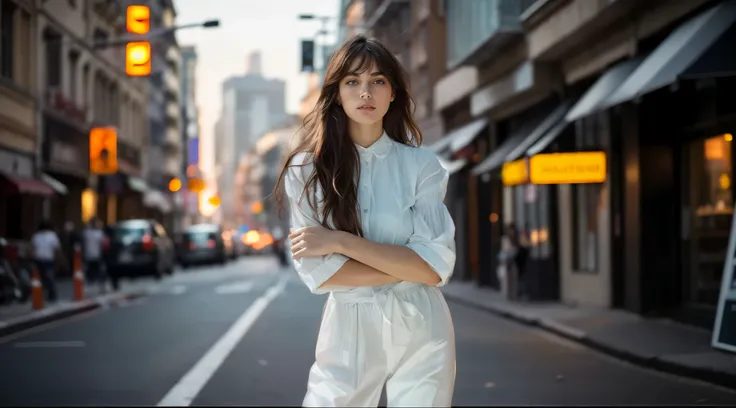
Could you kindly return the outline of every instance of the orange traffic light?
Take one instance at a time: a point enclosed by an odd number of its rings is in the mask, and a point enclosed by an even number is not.
[[[145,76],[150,74],[151,70],[151,49],[150,42],[146,41],[141,41],[139,42],[129,42],[126,46],[126,73],[130,76]]]
[[[150,28],[150,9],[148,6],[138,5],[131,5],[127,7],[126,20],[127,31],[134,34],[145,34],[149,32]]]
[[[90,129],[90,138],[89,142],[90,150],[90,172],[94,174],[113,174],[118,171],[117,148],[117,133],[115,128],[109,127],[100,127]]]
[[[172,192],[177,192],[181,189],[182,185],[182,181],[177,178],[174,178],[170,181],[169,186],[169,190]]]

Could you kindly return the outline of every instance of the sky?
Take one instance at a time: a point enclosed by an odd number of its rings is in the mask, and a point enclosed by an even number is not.
[[[201,137],[201,155],[203,167],[209,167],[207,161],[213,159],[211,154],[214,125],[221,109],[221,85],[228,77],[245,74],[247,67],[247,57],[252,51],[260,50],[262,54],[262,69],[264,76],[286,80],[286,108],[288,113],[297,113],[300,100],[306,94],[307,76],[300,72],[300,40],[314,37],[322,25],[317,21],[298,21],[298,14],[310,14],[336,17],[329,26],[334,35],[328,36],[328,41],[334,41],[339,11],[339,0],[174,0],[177,25],[200,22],[213,19],[220,19],[220,27],[207,29],[199,28],[181,29],[176,35],[180,46],[194,45],[198,53],[198,65],[196,75],[197,103],[200,109]]]

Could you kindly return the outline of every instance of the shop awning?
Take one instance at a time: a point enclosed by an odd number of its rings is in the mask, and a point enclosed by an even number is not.
[[[427,147],[431,150],[438,154],[440,154],[449,149],[451,153],[457,152],[469,145],[480,133],[489,121],[485,118],[480,118],[464,126],[452,131],[438,141]]]
[[[49,175],[45,173],[41,175],[41,180],[53,188],[56,193],[62,195],[67,195],[68,191],[67,187],[61,182],[57,180]]]
[[[583,117],[596,112],[603,101],[619,88],[621,85],[642,62],[645,56],[640,56],[635,58],[621,62],[609,68],[582,97],[568,113],[565,118],[568,122],[572,122]]]
[[[552,112],[537,126],[528,134],[524,140],[512,149],[505,158],[504,162],[514,161],[525,155],[527,149],[538,141],[544,136],[557,124],[562,121],[572,105],[573,101],[567,100],[562,103]]]
[[[449,161],[442,158],[438,158],[441,164],[448,172],[451,175],[457,172],[463,168],[467,163],[467,159],[460,159],[452,161]]]
[[[729,37],[734,33],[730,29],[736,21],[736,0],[726,0],[691,19],[679,26],[657,47],[613,94],[604,101],[601,108],[606,108],[635,99],[645,94],[669,85],[691,74],[690,69],[697,69],[699,77],[706,77],[709,71],[716,76],[721,76],[724,72],[735,68],[722,65],[733,61],[734,57],[720,58],[709,58],[709,68],[699,62],[701,57],[713,55],[710,51],[712,47],[720,48],[724,45],[716,44],[730,30]],[[725,55],[733,54],[733,44]]]
[[[473,168],[472,173],[474,175],[479,175],[496,169],[502,166],[510,152],[520,145],[541,123],[541,121],[529,121],[523,126],[513,133],[497,148],[487,157],[483,161]]]
[[[52,196],[55,194],[53,189],[51,186],[40,180],[32,178],[28,178],[10,174],[0,173],[0,177],[4,179],[5,183],[3,190],[12,194],[27,194],[45,196]]]
[[[136,177],[128,177],[128,186],[133,190],[141,193],[145,193],[148,189],[147,183],[143,179]]]
[[[526,156],[532,156],[542,152],[559,136],[570,123],[566,120],[563,119],[555,125],[543,136],[533,145],[526,150]]]

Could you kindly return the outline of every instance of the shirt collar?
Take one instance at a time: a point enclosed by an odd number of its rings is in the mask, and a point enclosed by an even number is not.
[[[361,155],[372,154],[379,158],[385,157],[390,151],[393,145],[392,139],[384,131],[381,137],[368,147],[364,147],[356,144],[356,146]]]

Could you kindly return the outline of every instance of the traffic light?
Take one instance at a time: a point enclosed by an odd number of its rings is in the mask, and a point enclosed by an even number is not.
[[[139,42],[129,42],[126,46],[126,73],[130,76],[145,76],[150,74],[151,70],[151,49],[150,42],[146,41],[141,41]]]
[[[130,76],[146,76],[150,74],[151,70],[151,46],[149,41],[133,41],[126,44],[126,52],[125,56],[126,62],[126,73]],[[137,35],[143,35],[149,33],[150,29],[150,8],[142,5],[130,5],[126,11],[126,28],[129,33]]]
[[[148,6],[138,5],[131,5],[127,7],[126,16],[126,25],[128,33],[137,34],[145,34],[149,32],[150,28],[150,9]]]
[[[90,129],[90,138],[89,142],[90,150],[90,173],[101,175],[108,174],[114,174],[118,171],[117,148],[117,132],[115,128],[111,127],[99,127]]]
[[[301,72],[312,72],[315,70],[314,61],[314,57],[315,45],[313,40],[302,40],[301,47],[301,57],[302,65]]]

